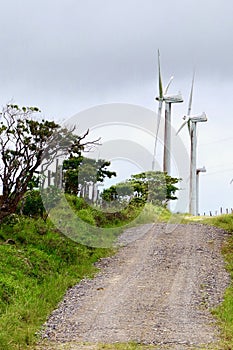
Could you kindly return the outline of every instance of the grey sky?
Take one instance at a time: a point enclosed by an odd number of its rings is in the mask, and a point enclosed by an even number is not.
[[[193,112],[205,111],[209,118],[208,125],[199,127],[199,156],[200,166],[205,165],[210,174],[203,175],[202,190],[203,196],[201,210],[216,209],[221,205],[232,206],[232,187],[228,184],[233,176],[233,161],[232,157],[233,135],[232,101],[231,94],[233,90],[233,45],[232,41],[233,25],[232,17],[233,3],[228,0],[191,0],[169,0],[165,1],[149,0],[36,0],[10,0],[6,2],[2,0],[0,4],[1,17],[0,26],[0,43],[1,47],[0,70],[0,103],[4,104],[12,98],[19,104],[36,105],[40,107],[45,115],[61,119],[68,117],[86,108],[99,104],[117,102],[132,103],[156,110],[158,105],[154,100],[157,90],[157,48],[161,51],[162,71],[165,83],[172,74],[175,78],[171,88],[172,92],[182,91],[186,103],[174,108],[173,120],[175,128],[180,126],[182,116],[186,111],[192,71],[196,66],[196,83],[194,97]],[[219,187],[218,198],[215,203],[206,200],[213,190],[217,182]],[[187,135],[182,135],[185,143],[189,146]],[[232,172],[219,172],[232,167]],[[211,171],[219,175],[210,175]]]

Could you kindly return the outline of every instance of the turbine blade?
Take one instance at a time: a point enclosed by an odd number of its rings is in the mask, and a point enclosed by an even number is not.
[[[188,124],[188,128],[190,136],[191,136],[191,123],[190,118],[187,123]]]
[[[179,133],[183,128],[190,120],[190,118],[189,118],[186,120],[185,121],[181,126],[176,133],[177,136]]]
[[[188,109],[187,116],[190,116],[191,114],[192,104],[193,96],[194,80],[195,76],[195,72],[194,70],[193,75],[191,89],[189,99]]]
[[[155,139],[154,149],[152,170],[154,170],[155,160],[157,148],[158,136],[160,124],[161,121],[162,109],[163,102],[161,101],[159,101],[158,114],[157,125]]]
[[[158,65],[159,81],[159,98],[161,98],[162,100],[163,96],[163,92],[162,79],[161,74],[160,59],[160,53],[158,49]]]
[[[171,83],[174,78],[172,75],[165,89],[164,94],[165,96],[167,93]]]

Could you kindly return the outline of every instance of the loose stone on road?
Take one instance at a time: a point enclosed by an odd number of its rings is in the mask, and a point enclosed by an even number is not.
[[[129,244],[119,250],[115,256],[102,260],[98,265],[101,269],[99,274],[92,280],[84,280],[69,290],[57,309],[52,313],[45,326],[43,337],[50,344],[58,344],[54,348],[60,349],[59,344],[64,344],[71,342],[105,343],[126,342],[133,341],[144,344],[165,345],[171,349],[187,349],[203,344],[207,345],[218,341],[219,335],[217,327],[209,309],[217,305],[222,299],[224,291],[229,281],[229,277],[224,268],[224,263],[220,251],[226,233],[219,229],[202,225],[170,225],[167,231],[167,224],[156,224],[135,229],[138,240],[133,241],[133,228],[128,232]],[[127,244],[127,231],[123,236],[122,242]],[[89,349],[76,346],[69,349]]]

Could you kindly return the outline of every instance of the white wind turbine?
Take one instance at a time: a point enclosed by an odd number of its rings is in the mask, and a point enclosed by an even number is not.
[[[159,84],[159,96],[155,100],[159,101],[158,112],[157,126],[155,138],[154,155],[153,153],[152,170],[156,169],[155,168],[155,163],[156,151],[158,136],[162,112],[163,102],[165,102],[165,119],[164,142],[164,150],[163,167],[163,171],[168,173],[170,176],[170,162],[171,154],[170,156],[171,144],[171,107],[172,103],[179,103],[183,102],[183,99],[181,93],[174,95],[167,95],[168,89],[174,77],[171,77],[164,91],[163,90],[163,86],[161,74],[160,59],[160,53],[158,49],[158,62]]]
[[[193,76],[191,90],[189,100],[188,111],[187,115],[183,118],[185,121],[181,126],[177,132],[177,135],[185,125],[188,124],[188,127],[190,135],[191,142],[190,165],[190,191],[189,212],[193,215],[197,215],[197,199],[196,201],[197,194],[196,171],[196,157],[197,141],[197,137],[196,130],[198,121],[199,122],[205,122],[207,121],[207,117],[205,113],[200,114],[196,115],[191,115],[192,102],[193,94],[194,78],[194,74]]]
[[[204,166],[201,168],[196,169],[196,212],[198,216],[199,214],[199,175],[200,173],[204,173],[206,172],[206,168]]]

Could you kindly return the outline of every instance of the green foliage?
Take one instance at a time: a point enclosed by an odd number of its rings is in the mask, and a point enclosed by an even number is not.
[[[32,189],[36,183],[35,174],[42,163],[46,167],[53,161],[55,157],[62,155],[73,152],[78,155],[90,142],[82,143],[88,132],[82,136],[78,136],[72,133],[72,131],[61,127],[53,121],[33,119],[35,113],[41,112],[37,107],[24,107],[20,108],[18,105],[10,104],[5,106],[0,114],[0,149],[1,147],[0,160],[1,165],[0,172],[0,184],[2,188],[2,194],[0,198],[0,220],[16,211],[19,203],[28,189]]]
[[[224,214],[216,217],[203,218],[202,222],[208,224],[213,225],[217,227],[222,228],[227,231],[231,233],[233,232],[233,215]]]
[[[107,189],[104,189],[103,193],[101,195],[102,199],[106,202],[111,202],[115,201],[124,202],[133,197],[134,193],[134,188],[132,184],[128,181],[127,181],[125,182],[124,182],[114,185]]]
[[[220,349],[233,349],[233,286],[232,282],[227,289],[225,293],[223,302],[213,311],[213,313],[219,321],[222,333],[222,340]],[[229,215],[223,215],[215,217],[207,218],[203,218],[202,223],[215,226],[223,229],[230,234],[223,245],[222,252],[224,256],[226,263],[226,267],[229,272],[231,277],[231,282],[233,279],[233,214]]]
[[[168,200],[174,200],[178,198],[174,195],[179,188],[175,186],[179,181],[180,179],[171,177],[165,173],[161,172],[148,171],[138,174],[132,175],[131,178],[123,183],[120,183],[109,188],[104,190],[102,194],[102,198],[106,205],[106,202],[120,202],[129,201],[135,198],[143,203],[149,202],[155,204],[153,205],[162,206],[166,204]]]
[[[37,218],[41,217],[46,220],[51,209],[57,205],[60,200],[60,189],[54,186],[50,186],[46,188],[40,190],[33,190],[27,191],[21,201],[18,205],[17,212],[18,214],[22,214],[26,216]]]
[[[85,200],[83,199],[85,198],[74,196],[76,195],[65,194],[65,196],[67,200],[72,207],[74,209],[78,211],[79,210],[88,208],[89,206]]]
[[[130,182],[133,186],[134,190],[137,194],[137,197],[139,197],[146,201],[150,202],[156,205],[162,205],[169,200],[173,200],[177,199],[175,192],[179,189],[175,185],[181,180],[177,178],[173,178],[166,173],[161,172],[157,171],[156,172],[152,171],[148,171],[140,174],[132,175]]]
[[[146,203],[145,206],[141,212],[140,210],[140,212],[134,223],[137,224],[142,224],[156,222],[164,222],[168,221],[171,217],[171,212],[165,208],[160,206],[161,207],[156,206],[151,203]]]
[[[26,193],[24,197],[20,203],[18,207],[18,211],[24,215],[28,216],[37,217],[43,217],[44,211],[45,211],[44,208],[43,203],[40,192],[37,190],[31,190]]]
[[[75,157],[73,156],[66,160],[64,160],[63,165],[64,177],[65,187],[65,191],[66,193],[75,194],[77,195],[79,191],[79,168],[83,158],[81,155],[79,155]]]
[[[97,162],[95,159],[85,158],[79,154],[75,157],[72,152],[69,158],[63,162],[63,169],[65,170],[64,174],[65,188],[65,193],[75,194],[79,194],[84,197],[87,196],[87,192],[86,185],[90,183],[94,184],[98,182],[103,182],[106,177],[111,178],[112,176],[116,176],[116,173],[108,170],[108,166],[109,168],[111,162],[100,159]]]
[[[61,199],[61,190],[55,186],[52,186],[52,185],[48,187],[40,190],[41,195],[43,202],[43,204],[46,210],[47,214],[49,213],[52,208],[56,207],[56,206],[59,202]]]
[[[35,333],[46,319],[48,315],[56,306],[61,299],[65,291],[84,277],[93,275],[96,270],[93,266],[94,262],[101,257],[109,255],[112,251],[105,249],[90,248],[75,243],[59,233],[49,221],[45,222],[41,219],[36,220],[29,218],[18,217],[14,224],[10,225],[6,223],[2,223],[0,229],[0,258],[1,262],[0,273],[0,349],[9,350],[26,349],[28,345],[35,343]]]
[[[93,213],[93,210],[90,208],[86,208],[88,209],[80,209],[77,213],[78,217],[85,222],[93,226],[95,226],[96,223],[95,220]]]

